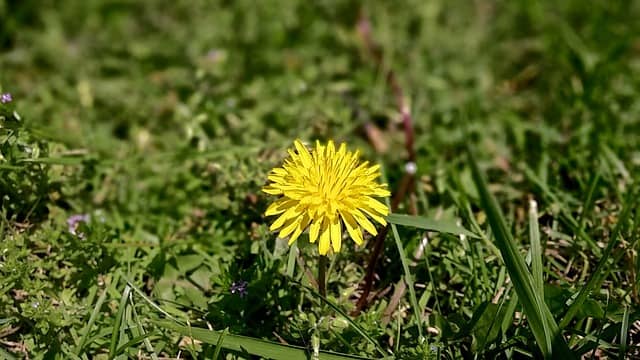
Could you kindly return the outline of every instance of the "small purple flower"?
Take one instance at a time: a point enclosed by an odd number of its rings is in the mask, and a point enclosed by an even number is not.
[[[218,59],[220,55],[220,51],[216,49],[213,49],[207,52],[207,58],[214,61]]]
[[[216,64],[220,63],[224,61],[226,57],[226,54],[224,50],[214,49],[212,49],[206,53],[206,60],[212,64]]]
[[[0,102],[4,104],[4,103],[8,103],[12,101],[12,95],[9,93],[4,93],[0,95]]]
[[[231,284],[230,291],[233,294],[238,294],[242,299],[246,294],[247,296],[247,287],[248,283],[243,280],[239,280],[241,281],[235,281]]]
[[[77,214],[71,216],[67,219],[68,231],[73,235],[77,236],[82,239],[86,238],[85,237],[85,234],[81,232],[77,232],[78,227],[81,222],[88,223],[90,220],[90,216],[87,214]]]

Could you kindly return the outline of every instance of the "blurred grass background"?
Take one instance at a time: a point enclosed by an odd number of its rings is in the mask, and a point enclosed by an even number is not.
[[[373,343],[399,358],[536,358],[541,356],[498,252],[491,246],[493,235],[464,149],[469,143],[523,255],[529,261],[531,218],[540,226],[545,300],[558,323],[588,279],[603,276],[562,333],[577,356],[612,357],[639,356],[637,183],[640,155],[640,1],[545,2],[482,0],[370,2],[344,1],[8,1],[0,3],[0,92],[13,94],[13,102],[1,105],[7,120],[17,111],[23,121],[5,121],[0,131],[0,187],[2,217],[0,255],[0,358],[70,358],[249,357],[241,352],[194,341],[156,322],[166,317],[153,303],[174,317],[201,327],[310,348],[318,338],[320,349],[371,357],[380,355]],[[394,98],[385,81],[384,70],[392,68],[411,105],[416,142],[418,178],[416,195],[419,215],[458,222],[483,235],[479,240],[400,227],[399,235],[410,260],[420,310],[412,307],[408,296],[397,292],[403,270],[391,237],[378,267],[372,305],[356,318],[344,318],[306,290],[304,272],[299,268],[293,280],[286,275],[287,249],[269,233],[262,213],[269,199],[259,192],[269,170],[281,162],[293,140],[334,139],[360,149],[368,160],[382,162],[392,190],[396,188],[405,166],[404,136]],[[334,261],[329,281],[329,300],[346,313],[353,309],[370,251],[349,245]],[[363,15],[371,22],[372,35],[382,51],[383,70],[366,51],[356,27]],[[83,237],[70,233],[67,219],[74,214],[90,214],[91,220],[78,226]],[[314,249],[300,241],[308,268],[315,269]],[[595,269],[618,226],[616,242],[600,269]],[[239,281],[247,281],[246,297],[229,291]],[[531,199],[537,201],[537,212],[529,216]],[[622,208],[628,208],[629,220],[620,222]],[[366,129],[376,128],[375,146]],[[408,203],[402,203],[398,212],[408,213]],[[424,323],[415,323],[416,311]]]

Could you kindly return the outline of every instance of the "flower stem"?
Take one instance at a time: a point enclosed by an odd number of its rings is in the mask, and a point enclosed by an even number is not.
[[[322,254],[319,258],[318,265],[318,284],[319,292],[321,296],[326,297],[326,277],[327,261],[327,257],[323,255]]]

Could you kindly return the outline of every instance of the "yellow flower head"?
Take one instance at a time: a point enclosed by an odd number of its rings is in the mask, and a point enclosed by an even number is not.
[[[379,176],[379,165],[369,166],[368,162],[359,163],[359,152],[347,152],[345,144],[341,144],[337,152],[332,140],[325,147],[318,142],[311,152],[297,139],[294,143],[295,149],[289,149],[290,158],[286,159],[282,167],[273,169],[267,178],[272,182],[263,188],[264,193],[282,196],[267,208],[265,216],[279,215],[270,228],[271,232],[280,229],[279,237],[284,238],[290,235],[289,244],[293,243],[308,226],[310,242],[314,243],[319,237],[319,254],[326,255],[331,245],[335,253],[341,251],[342,223],[353,240],[359,245],[363,243],[362,228],[373,235],[377,235],[377,230],[367,217],[371,218],[382,225],[386,225],[385,217],[389,212],[388,207],[372,197],[386,197],[390,195],[385,184],[379,184],[375,181]]]

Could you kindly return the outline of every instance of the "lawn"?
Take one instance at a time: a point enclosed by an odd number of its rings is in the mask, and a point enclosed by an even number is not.
[[[374,358],[437,359],[640,358],[640,237],[638,225],[640,185],[640,1],[589,1],[415,0],[389,1],[271,1],[0,0],[0,359],[370,359]],[[280,238],[269,208],[280,196],[269,189],[276,169],[308,147],[316,156],[316,144],[344,144],[370,166],[381,165],[375,183],[386,184],[391,196],[375,196],[391,214],[368,214],[375,229],[364,233],[363,245],[353,242],[348,222],[335,225],[343,241],[339,252],[314,239],[314,225],[289,246],[289,234]],[[330,183],[336,174],[321,173],[316,176]],[[354,180],[368,177],[355,171]]]

